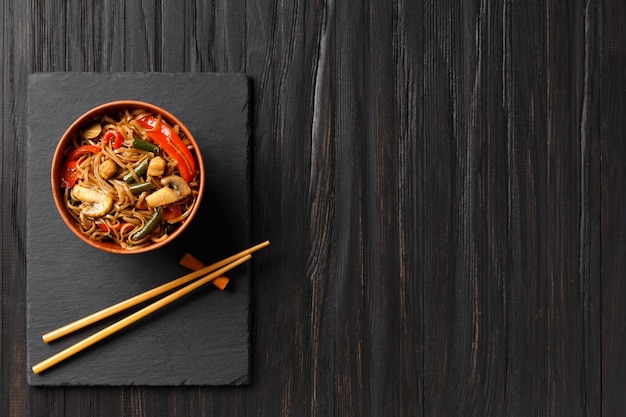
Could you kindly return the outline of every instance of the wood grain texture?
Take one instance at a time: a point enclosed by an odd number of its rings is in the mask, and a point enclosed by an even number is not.
[[[622,416],[626,370],[621,357],[626,343],[623,253],[626,246],[624,144],[626,8],[620,1],[472,0],[468,1],[370,0],[365,2],[252,0],[99,2],[77,0],[16,2],[0,0],[2,15],[0,36],[2,75],[2,290],[0,415],[7,416],[331,416],[469,416]],[[26,384],[25,341],[24,171],[26,74],[36,71],[211,71],[246,72],[252,82],[252,125],[253,241],[271,239],[271,250],[253,260],[254,296],[252,382],[245,388],[169,388],[147,387],[29,389]]]
[[[626,185],[624,181],[626,173],[623,162],[626,155],[626,148],[623,136],[626,125],[623,115],[626,110],[626,98],[616,86],[624,86],[626,82],[626,35],[621,28],[626,17],[626,7],[622,4],[608,1],[600,11],[604,25],[599,28],[599,54],[603,59],[596,63],[598,67],[594,79],[599,88],[595,92],[601,109],[595,120],[595,133],[600,137],[601,159],[601,223],[602,304],[601,308],[602,318],[602,410],[605,415],[615,415],[626,406],[623,389],[626,372],[626,367],[621,359],[623,350],[626,345],[625,323],[626,309],[624,302],[626,290],[622,282],[625,276],[625,268],[622,262],[622,255],[626,247],[624,236],[625,220],[624,215],[625,201],[623,194]]]

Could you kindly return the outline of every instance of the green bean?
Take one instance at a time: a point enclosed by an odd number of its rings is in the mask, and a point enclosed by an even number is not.
[[[147,236],[160,222],[162,218],[162,208],[158,207],[155,212],[152,216],[144,225],[138,232],[131,236],[131,241],[137,241],[141,240]]]
[[[147,171],[149,163],[149,158],[145,158],[134,170],[134,171],[137,176],[138,177],[142,177]],[[132,172],[129,171],[129,172],[124,175],[123,179],[127,184],[131,184],[135,182],[135,177],[134,177]]]
[[[135,195],[140,194],[141,192],[150,190],[154,188],[154,184],[150,182],[145,182],[141,183],[138,183],[130,185],[129,188],[132,194]]]
[[[135,148],[150,152],[154,154],[154,155],[158,155],[160,151],[160,148],[156,145],[152,143],[146,141],[139,138],[133,138],[132,146]]]

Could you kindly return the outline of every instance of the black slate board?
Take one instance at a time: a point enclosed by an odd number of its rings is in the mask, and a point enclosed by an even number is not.
[[[230,272],[231,282],[227,291],[220,292],[209,285],[118,334],[39,375],[30,371],[33,365],[114,321],[110,320],[48,345],[40,339],[44,333],[103,308],[189,272],[177,264],[186,250],[209,264],[250,246],[248,167],[248,80],[242,74],[100,73],[39,73],[29,75],[27,127],[27,381],[32,385],[244,385],[249,381],[249,352],[250,267],[246,264]],[[74,236],[61,221],[52,200],[49,176],[51,160],[56,143],[66,128],[85,111],[97,105],[120,98],[151,102],[175,114],[193,133],[201,148],[206,169],[206,188],[202,206],[193,223],[172,245],[150,254],[114,255],[91,248]]]

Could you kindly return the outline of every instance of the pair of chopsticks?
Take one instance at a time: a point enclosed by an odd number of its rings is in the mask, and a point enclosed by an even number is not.
[[[251,259],[251,254],[269,245],[269,241],[266,241],[208,266],[202,268],[162,285],[97,312],[43,335],[44,342],[48,343],[146,301],[193,281],[192,283],[181,288],[101,330],[39,363],[32,367],[33,373],[38,374],[61,362],[123,329],[202,286],[220,277],[226,272]]]

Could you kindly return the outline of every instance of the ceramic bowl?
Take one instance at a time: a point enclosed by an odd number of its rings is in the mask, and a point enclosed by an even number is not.
[[[51,177],[52,195],[59,214],[66,225],[77,237],[92,247],[108,252],[118,254],[137,254],[155,250],[164,247],[181,235],[187,227],[189,227],[200,205],[204,191],[205,173],[202,157],[199,147],[192,133],[178,118],[166,110],[153,104],[131,100],[123,100],[106,103],[91,109],[83,114],[69,126],[60,139],[57,146],[52,160]],[[111,240],[96,240],[82,233],[78,224],[65,205],[64,196],[65,190],[62,185],[61,180],[67,157],[66,152],[75,137],[88,126],[101,117],[107,115],[114,116],[125,110],[131,110],[143,109],[155,115],[159,115],[172,126],[178,125],[180,130],[192,145],[192,153],[195,157],[197,167],[195,172],[199,172],[199,185],[197,197],[189,215],[184,222],[164,239],[140,248],[128,249]]]

